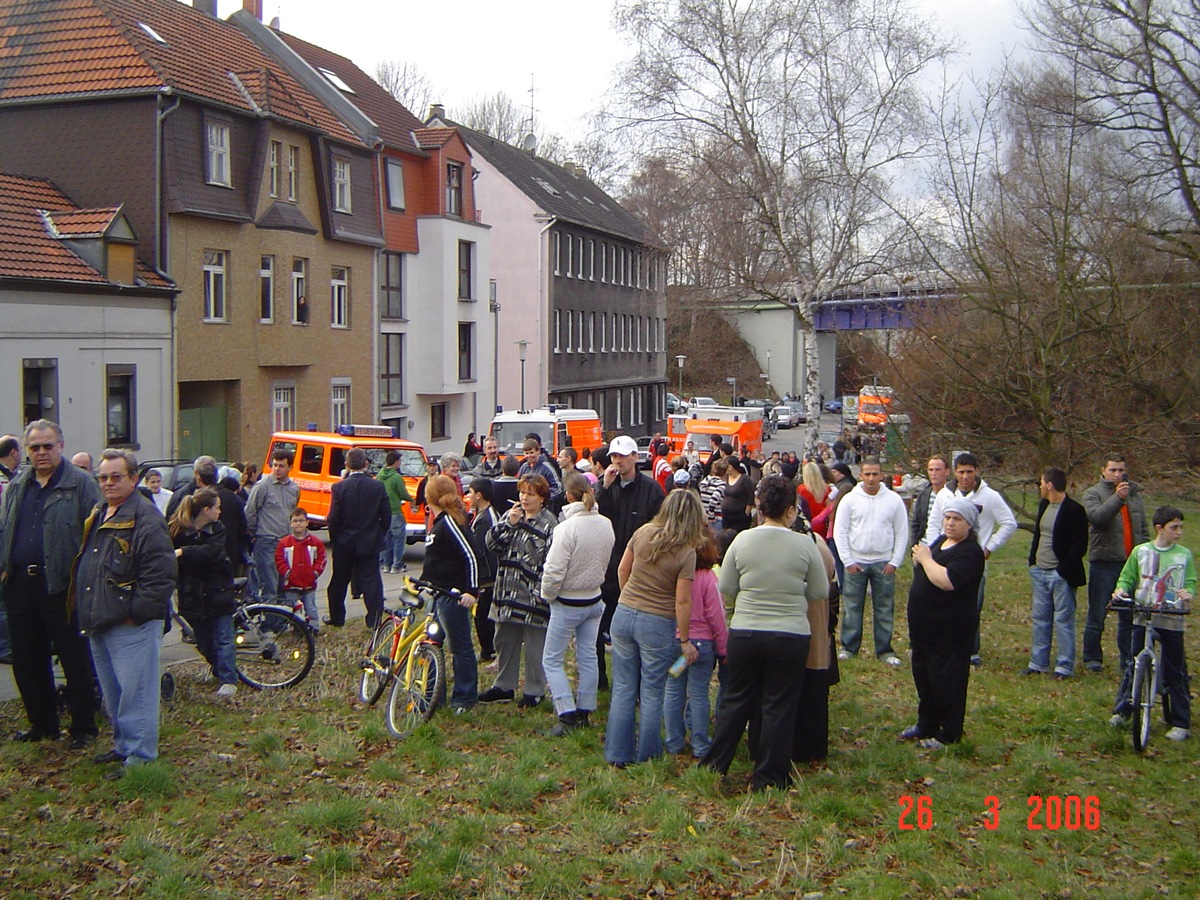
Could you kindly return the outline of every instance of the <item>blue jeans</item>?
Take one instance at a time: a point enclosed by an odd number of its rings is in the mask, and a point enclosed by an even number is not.
[[[449,639],[453,666],[454,683],[449,705],[454,708],[470,708],[477,704],[478,696],[478,668],[472,640],[472,611],[445,597],[438,597],[436,601],[436,614]]]
[[[256,580],[257,596],[261,601],[269,603],[280,603],[280,593],[278,584],[279,576],[275,564],[275,553],[280,537],[259,536],[254,540],[252,564]]]
[[[114,750],[126,758],[126,765],[148,762],[158,757],[160,687],[160,650],[164,631],[162,619],[155,619],[139,625],[120,625],[89,637],[95,667],[103,695],[103,704],[114,728]]]
[[[293,611],[303,615],[307,625],[315,633],[319,631],[320,619],[315,590],[304,591],[289,589],[282,590],[284,604],[291,607]]]
[[[596,654],[596,643],[604,607],[598,596],[596,602],[588,606],[570,606],[557,601],[550,601],[551,614],[543,651],[543,667],[556,714],[560,715],[580,709],[590,711],[595,711],[598,681],[598,662]],[[573,696],[570,683],[564,668],[566,652],[573,636],[575,640],[578,681],[578,697]]]
[[[1153,629],[1152,638],[1161,644],[1163,703],[1163,715],[1167,725],[1191,730],[1189,681],[1184,644],[1184,632],[1178,631]],[[1128,718],[1133,712],[1131,693],[1136,653],[1123,673],[1113,712]],[[1131,625],[1131,645],[1140,653],[1145,641],[1145,625]]]
[[[894,595],[895,575],[884,575],[885,561],[867,564],[859,564],[859,572],[845,571],[842,593],[843,615],[841,626],[841,642],[843,649],[856,656],[861,648],[866,589],[869,583],[871,589],[875,656],[880,659],[892,653],[892,638],[894,618]]]
[[[238,680],[236,665],[233,622],[231,613],[207,619],[190,622],[196,638],[197,647],[212,667],[213,675],[220,684],[237,684]]]
[[[711,744],[709,688],[715,663],[715,648],[712,640],[692,640],[699,654],[697,661],[690,665],[679,678],[668,678],[665,692],[664,715],[666,736],[665,745],[669,753],[680,753],[685,749],[685,734],[690,729],[692,754],[699,759],[706,754]]]
[[[393,514],[388,534],[384,538],[385,548],[380,554],[380,567],[400,567],[404,565],[404,554],[406,546],[406,520],[403,512]]]
[[[1032,587],[1032,647],[1029,668],[1039,672],[1049,672],[1052,631],[1059,650],[1053,670],[1060,675],[1073,675],[1075,664],[1075,620],[1076,600],[1075,591],[1056,570],[1035,567],[1030,567]]]
[[[653,615],[619,603],[611,625],[612,651],[612,677],[610,706],[605,739],[605,760],[611,764],[621,765],[648,760],[662,755],[662,716],[666,682],[671,664],[680,654],[680,642],[675,638],[676,618]]]
[[[1106,607],[1111,598],[1124,563],[1098,560],[1089,562],[1088,579],[1088,610],[1082,645],[1084,666],[1097,666],[1103,663],[1102,641],[1107,613]],[[1118,665],[1123,673],[1133,657],[1141,648],[1131,651],[1133,623],[1131,613],[1122,610],[1118,615],[1117,635]]]

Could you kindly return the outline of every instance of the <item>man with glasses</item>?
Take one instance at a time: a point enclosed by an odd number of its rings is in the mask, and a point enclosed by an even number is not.
[[[88,636],[106,710],[113,726],[113,748],[94,758],[97,763],[122,763],[129,766],[156,760],[158,753],[160,686],[160,656],[164,622],[176,581],[176,555],[166,521],[152,502],[136,489],[138,463],[131,451],[108,448],[101,453],[97,477],[105,504],[97,508],[85,523],[83,541],[69,596],[77,610],[80,629]],[[110,777],[119,777],[123,768]]]
[[[87,646],[80,634],[74,609],[67,604],[72,564],[81,544],[85,520],[102,499],[96,482],[90,475],[68,463],[63,457],[64,437],[58,424],[42,418],[28,425],[23,436],[30,466],[21,471],[3,493],[0,511],[0,589],[7,612],[12,643],[14,676],[31,727],[14,735],[17,741],[28,742],[59,738],[60,727],[51,657],[57,654],[64,673],[71,719],[69,748],[82,751],[96,739],[93,680]]]

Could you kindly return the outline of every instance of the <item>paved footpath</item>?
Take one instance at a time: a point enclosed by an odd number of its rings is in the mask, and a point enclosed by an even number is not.
[[[161,656],[162,665],[165,669],[177,663],[196,659],[200,656],[194,645],[182,643],[181,631],[176,623],[164,638]],[[19,696],[12,673],[12,666],[0,664],[0,701],[18,700]],[[424,549],[422,544],[408,545],[405,556],[409,575],[418,577],[421,571]],[[397,598],[401,590],[403,574],[383,574],[385,600],[389,604]],[[326,589],[331,574],[332,562],[330,556],[330,562],[318,583],[317,600],[322,616],[327,612]],[[355,600],[347,596],[347,620],[365,616],[365,607],[361,599]]]

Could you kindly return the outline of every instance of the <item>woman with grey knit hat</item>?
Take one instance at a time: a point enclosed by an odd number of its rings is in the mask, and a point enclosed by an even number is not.
[[[985,559],[975,533],[979,510],[966,498],[953,497],[944,504],[941,533],[930,545],[916,544],[912,551],[914,574],[907,602],[913,677],[918,695],[917,722],[900,732],[900,739],[919,741],[922,747],[937,750],[962,738],[972,646],[979,615],[976,600],[979,584],[983,576]]]

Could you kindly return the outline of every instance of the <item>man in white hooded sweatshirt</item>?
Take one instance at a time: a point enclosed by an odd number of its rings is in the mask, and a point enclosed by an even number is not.
[[[842,613],[839,659],[848,659],[857,655],[861,646],[866,587],[871,586],[875,657],[896,668],[902,664],[892,649],[895,573],[906,555],[909,535],[907,515],[903,502],[897,494],[883,487],[882,466],[876,457],[867,457],[861,462],[860,481],[840,502],[834,522],[834,542],[846,569],[842,593]]]

